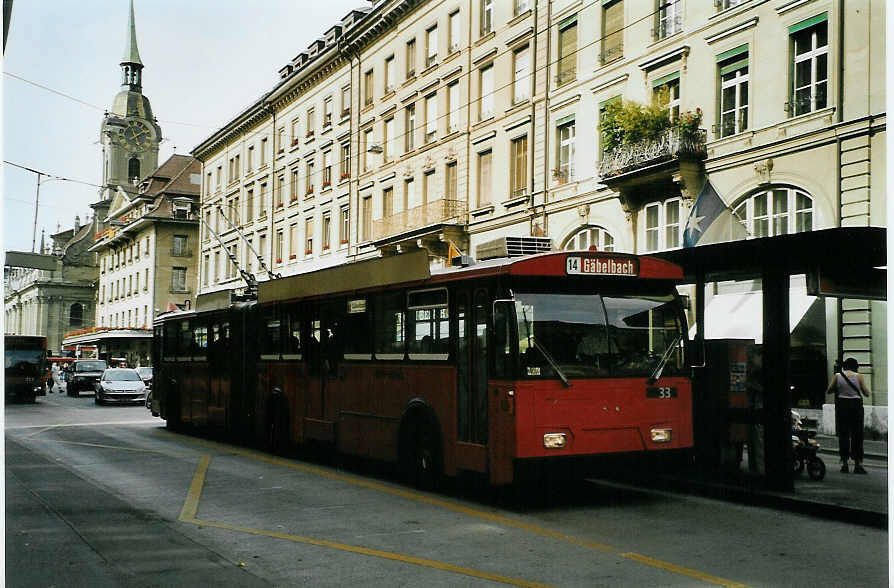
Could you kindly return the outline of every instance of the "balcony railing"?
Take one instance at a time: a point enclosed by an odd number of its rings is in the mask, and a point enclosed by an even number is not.
[[[466,205],[465,201],[439,199],[389,216],[373,222],[372,236],[373,240],[378,240],[414,229],[445,222],[452,220],[460,223],[466,212]]]
[[[680,129],[669,129],[657,139],[643,141],[630,145],[622,145],[603,155],[599,165],[599,175],[602,179],[623,174],[663,162],[681,158],[702,159],[707,158],[706,141],[706,130],[698,129],[694,132],[681,133]]]

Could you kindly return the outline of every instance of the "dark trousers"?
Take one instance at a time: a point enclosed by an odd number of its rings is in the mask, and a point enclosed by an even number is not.
[[[861,399],[837,399],[836,410],[839,414],[837,419],[838,425],[839,452],[842,462],[851,459],[860,463],[863,459],[863,404]]]

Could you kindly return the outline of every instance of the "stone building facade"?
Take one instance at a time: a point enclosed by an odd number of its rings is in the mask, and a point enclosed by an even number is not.
[[[718,0],[606,1],[382,0],[361,11],[353,11],[282,68],[274,88],[196,147],[193,154],[203,162],[202,219],[222,230],[225,243],[263,280],[269,275],[248,252],[256,249],[268,270],[288,276],[328,265],[420,247],[429,251],[433,264],[444,263],[451,245],[474,256],[477,246],[503,236],[549,236],[554,247],[650,253],[682,247],[686,220],[703,185],[709,181],[752,238],[841,226],[886,226],[885,3],[879,0]],[[820,381],[829,377],[835,358],[854,355],[872,382],[874,404],[887,405],[886,303],[866,300],[809,299],[798,276],[793,281],[804,310],[792,326]],[[609,104],[616,101],[650,103],[659,99],[672,119],[702,117],[684,142],[674,127],[658,139],[607,149],[598,131]],[[223,272],[221,246],[203,229],[199,292],[241,288],[236,272]],[[715,311],[731,296],[760,295],[759,282],[714,284]],[[223,207],[247,239],[216,220]]]

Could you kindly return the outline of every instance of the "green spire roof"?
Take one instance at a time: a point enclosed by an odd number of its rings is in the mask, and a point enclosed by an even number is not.
[[[137,44],[135,28],[134,9],[133,0],[130,0],[130,7],[128,36],[123,59],[121,63],[130,63],[142,65],[139,54]]]

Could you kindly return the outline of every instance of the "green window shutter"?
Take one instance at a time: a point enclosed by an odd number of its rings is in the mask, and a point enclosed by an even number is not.
[[[811,18],[807,19],[789,27],[789,33],[790,35],[820,23],[827,21],[827,13],[822,13]]]
[[[561,126],[574,121],[575,119],[575,114],[571,114],[556,120],[556,127]]]
[[[619,102],[622,100],[622,96],[619,95],[605,100],[599,103],[599,109],[600,111],[604,110],[606,106],[612,103]]]
[[[670,74],[669,74],[652,81],[652,87],[655,88],[680,78],[680,72],[675,72]]]
[[[558,24],[558,30],[562,30],[568,27],[576,24],[577,20],[577,14],[567,18]]]
[[[720,71],[720,75],[722,76],[748,66],[748,61],[747,56],[746,58],[729,64],[721,67]]]
[[[606,6],[620,0],[602,0],[601,2],[602,6]]]
[[[716,60],[717,62],[721,62],[748,53],[748,44],[747,43],[737,47],[721,53],[717,55]]]

